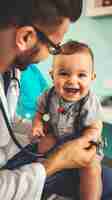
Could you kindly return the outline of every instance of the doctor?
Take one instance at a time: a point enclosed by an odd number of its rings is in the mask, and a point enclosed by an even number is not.
[[[10,69],[10,66],[16,66],[22,70],[24,65],[26,67],[29,63],[38,62],[42,60],[48,56],[49,52],[54,53],[59,53],[60,49],[59,44],[68,28],[70,22],[74,22],[80,17],[82,6],[82,0],[57,0],[53,1],[49,0],[13,0],[9,1],[5,0],[1,0],[0,11],[0,80],[0,97],[4,107],[9,120],[10,122],[12,119],[12,114],[10,114],[8,104],[10,94],[7,100],[4,93],[4,83],[2,78],[2,74]],[[77,168],[85,166],[90,163],[95,154],[95,147],[91,148],[88,152],[84,149],[89,145],[90,137],[86,140],[77,140],[64,144],[61,149],[60,149],[41,164],[40,163],[30,164],[15,171],[5,170],[0,170],[0,200],[36,200],[34,199],[40,200],[42,192],[46,177],[55,173],[63,169],[73,168]],[[1,111],[0,109],[0,166],[2,167],[10,157],[19,151],[13,142],[10,136]]]

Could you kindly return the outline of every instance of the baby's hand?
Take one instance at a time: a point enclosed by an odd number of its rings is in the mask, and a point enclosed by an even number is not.
[[[38,124],[32,127],[32,136],[35,137],[36,136],[41,137],[45,136],[44,132],[43,131],[43,127],[40,125]]]
[[[30,133],[29,138],[30,142],[37,142],[40,138],[41,137],[45,136],[44,131],[43,133],[43,128],[42,124],[38,123],[37,125],[37,122],[35,126],[35,124],[33,124],[31,134]]]

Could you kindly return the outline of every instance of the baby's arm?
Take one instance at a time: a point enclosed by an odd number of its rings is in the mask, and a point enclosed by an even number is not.
[[[46,112],[47,100],[48,92],[43,92],[45,93],[41,96],[40,96],[37,104],[37,108],[38,106],[36,114],[32,122],[32,134],[33,138],[35,136],[39,137],[41,136],[45,136],[44,131],[43,116]]]
[[[38,146],[38,153],[44,153],[48,151],[51,147],[55,145],[56,141],[56,138],[52,135],[51,134],[46,132],[47,130],[44,131],[44,125],[42,121],[42,114],[38,113],[37,112],[35,119],[34,117],[32,131],[33,136],[32,140],[35,141],[37,139],[36,136],[38,137],[42,137],[42,138],[39,139]],[[41,136],[45,136],[43,137]]]
[[[37,111],[35,118],[33,119],[32,126],[32,135],[33,137],[38,136],[38,137],[43,136],[45,136],[44,131],[43,132],[44,128],[42,120],[42,114],[38,112]]]
[[[45,115],[48,117],[47,115],[50,115],[46,113],[47,100],[46,99],[48,94],[47,92],[45,93],[39,98],[38,107],[38,112],[36,114],[34,120],[33,118],[32,127],[32,135],[31,140],[35,142],[37,140],[38,140],[38,152],[40,153],[44,153],[48,151],[56,142],[56,139],[52,134],[48,133],[48,131],[47,126],[48,126]],[[41,139],[41,136],[45,136],[43,137]],[[38,137],[40,137],[39,140],[38,139]]]
[[[45,110],[46,106],[46,102],[47,92],[46,92],[41,96],[39,97],[38,104],[38,111],[37,111],[35,116],[32,122],[32,137],[38,136],[36,137],[44,136],[44,130],[43,132],[44,126],[42,118],[43,114],[47,111]]]
[[[99,158],[97,154],[96,156],[91,164],[87,167],[80,170],[80,192],[81,200],[99,200],[101,199],[102,189],[101,170],[101,168],[100,161],[101,161],[100,156]],[[86,137],[87,135],[91,135],[91,140],[96,141],[100,139],[101,137],[102,123],[101,121],[97,121],[92,124],[92,125],[87,127],[83,132],[83,136],[81,137]]]

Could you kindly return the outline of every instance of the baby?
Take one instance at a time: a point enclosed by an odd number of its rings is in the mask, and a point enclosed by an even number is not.
[[[41,145],[43,152],[50,149],[56,141],[63,140],[65,139],[65,141],[71,138],[86,137],[89,135],[93,136],[93,140],[99,140],[101,136],[102,124],[100,119],[101,113],[101,107],[98,99],[94,93],[90,90],[92,81],[96,78],[94,67],[94,57],[92,51],[88,45],[74,41],[70,41],[62,46],[63,53],[54,57],[53,68],[51,73],[53,80],[54,86],[41,97],[40,96],[39,108],[37,113],[33,121],[33,126],[32,130],[33,136],[37,136],[42,139],[39,141],[46,140],[46,145]],[[80,198],[84,200],[100,200],[101,196],[102,187],[101,174],[100,159],[97,154],[94,160],[91,164],[84,168],[81,168],[80,173]],[[45,137],[39,137],[43,135]]]

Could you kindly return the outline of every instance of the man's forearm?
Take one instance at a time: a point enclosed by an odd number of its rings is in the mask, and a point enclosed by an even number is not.
[[[90,148],[92,149],[86,150],[86,149],[88,146],[89,137],[84,137],[80,139],[76,139],[65,143],[61,146],[53,153],[49,156],[47,160],[43,161],[43,165],[44,165],[46,170],[47,176],[51,175],[59,171],[64,169],[79,168],[87,166],[92,161],[94,157],[96,152],[96,148],[94,146]]]
[[[60,154],[58,158],[58,155],[59,154],[58,151],[57,152],[52,154],[49,158],[43,161],[42,164],[44,165],[46,172],[47,176],[53,175],[54,174],[64,168],[64,163],[61,159],[59,163],[59,160]]]

